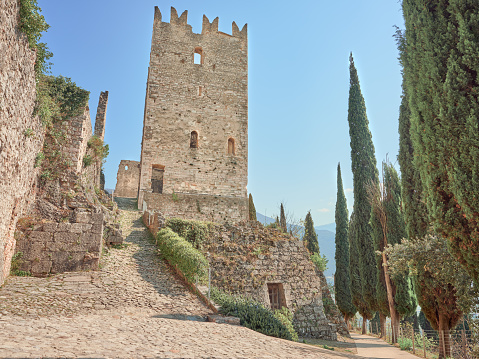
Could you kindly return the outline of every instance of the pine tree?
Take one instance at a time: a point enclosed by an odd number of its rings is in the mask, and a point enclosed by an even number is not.
[[[352,302],[350,267],[349,248],[348,233],[348,212],[346,199],[343,188],[340,165],[338,162],[337,173],[337,199],[335,213],[336,230],[335,241],[336,248],[335,257],[336,264],[335,281],[335,297],[338,308],[343,315],[347,324],[352,316],[357,312]]]
[[[252,195],[250,192],[249,197],[249,220],[252,221],[257,221],[256,211],[255,208]]]
[[[307,247],[311,254],[318,253],[319,253],[319,246],[316,231],[315,233],[314,224],[310,212],[307,213],[305,220],[305,227],[303,239],[303,242],[306,243]]]
[[[348,117],[354,190],[354,200],[357,246],[359,253],[359,261],[361,280],[362,296],[365,302],[363,305],[368,307],[368,312],[374,312],[377,307],[376,295],[377,273],[376,260],[374,250],[374,244],[371,235],[370,217],[371,213],[371,206],[369,202],[367,190],[367,186],[378,186],[379,181],[372,137],[368,127],[369,123],[367,117],[365,103],[361,91],[359,81],[352,54],[350,54],[350,85],[349,94]],[[364,319],[373,319],[370,316]]]
[[[280,227],[284,233],[287,233],[287,225],[286,220],[283,203],[281,203],[280,208]]]
[[[415,0],[403,1],[403,9],[406,26],[406,33],[404,71],[408,92],[411,115],[411,137],[416,156],[414,162],[420,173],[423,186],[423,196],[430,217],[442,235],[449,240],[449,250],[461,263],[478,285],[479,283],[479,169],[479,125],[477,120],[479,113],[479,79],[477,75],[479,65],[479,2],[466,0],[424,2]]]

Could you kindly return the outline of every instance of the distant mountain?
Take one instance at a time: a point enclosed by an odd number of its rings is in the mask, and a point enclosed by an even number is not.
[[[327,269],[324,273],[328,280],[328,281],[333,282],[333,277],[335,270],[335,223],[331,223],[325,225],[315,226],[315,230],[318,236],[318,242],[320,250],[320,253],[325,255],[328,260]],[[257,220],[265,225],[276,222],[274,218],[269,217],[257,212]]]

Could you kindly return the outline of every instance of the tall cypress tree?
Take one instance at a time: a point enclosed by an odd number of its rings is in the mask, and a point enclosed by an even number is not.
[[[436,80],[442,76],[433,63],[445,61],[443,47],[447,43],[444,30],[445,16],[435,13],[445,9],[445,1],[440,1],[431,8],[432,3],[427,5],[420,4],[414,0],[403,0],[403,10],[406,26],[406,34],[398,30],[396,37],[400,54],[400,61],[403,68],[403,96],[400,109],[399,124],[400,146],[398,158],[402,175],[402,195],[407,234],[410,239],[424,238],[428,231],[430,222],[439,217],[438,212],[431,216],[431,211],[437,211],[437,207],[430,203],[432,190],[429,186],[437,186],[425,172],[435,173],[437,161],[427,162],[427,152],[432,150],[430,140],[435,136],[431,128],[424,125],[431,122],[429,117],[438,113],[438,98],[434,94],[441,91]],[[435,329],[447,330],[455,326],[460,317],[455,289],[453,285],[444,281],[434,272],[429,271],[425,265],[418,266],[415,281],[418,302],[428,320]],[[449,335],[440,336],[440,357],[450,356]],[[432,38],[431,33],[437,33],[437,39]],[[438,117],[437,126],[441,127],[440,122]],[[437,148],[438,154],[442,149]],[[454,217],[454,210],[450,215]],[[437,180],[442,180],[438,175]]]
[[[281,203],[280,208],[280,226],[283,232],[286,233],[287,233],[287,225],[286,220],[283,203]]]
[[[377,172],[374,147],[371,134],[368,127],[369,123],[367,118],[365,102],[361,92],[358,75],[354,63],[353,57],[351,53],[350,58],[350,84],[349,95],[348,116],[351,150],[351,155],[354,190],[354,205],[357,245],[359,253],[359,262],[361,278],[361,285],[363,298],[370,312],[375,311],[377,307],[376,295],[377,273],[376,261],[373,241],[371,235],[371,227],[369,223],[371,212],[371,205],[369,201],[367,187],[372,186],[379,187],[378,170]],[[365,319],[372,319],[371,315]]]
[[[479,2],[467,0],[440,0],[432,2],[413,0],[404,0],[403,6],[406,28],[406,33],[404,73],[408,91],[411,114],[411,137],[416,156],[414,162],[420,173],[423,186],[423,196],[430,216],[439,232],[449,240],[449,250],[461,263],[478,285],[479,283],[479,162],[479,124],[477,119],[479,115],[479,79],[477,75],[479,68]]]
[[[253,221],[257,221],[256,211],[255,208],[252,195],[250,192],[249,197],[249,220]]]
[[[307,245],[307,247],[311,254],[318,253],[319,253],[319,247],[317,235],[314,228],[314,224],[310,212],[308,212],[305,219],[305,231],[304,233],[303,240]]]
[[[352,302],[350,267],[349,248],[348,233],[348,212],[346,199],[343,188],[340,165],[338,162],[337,173],[337,199],[335,211],[336,232],[335,239],[336,250],[335,253],[336,268],[335,277],[335,292],[336,304],[343,315],[347,323],[352,316],[357,312]]]

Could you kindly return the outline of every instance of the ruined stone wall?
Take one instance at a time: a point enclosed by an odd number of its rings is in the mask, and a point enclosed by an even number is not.
[[[66,136],[65,142],[62,147],[62,151],[72,160],[72,168],[78,173],[80,173],[83,167],[83,159],[86,153],[88,141],[92,135],[92,128],[89,108],[87,105],[81,114],[63,121],[63,125],[62,129]]]
[[[168,194],[146,193],[144,197],[142,211],[159,211],[167,218],[178,218],[223,223],[227,222],[234,223],[244,220],[248,215],[248,198],[243,198],[219,196],[187,194],[180,193]]]
[[[84,270],[94,270],[98,268],[102,247],[103,223],[103,212],[95,213],[95,209],[77,208],[73,213],[72,221],[60,222],[50,222],[38,223],[28,226],[28,220],[24,223],[19,222],[19,227],[17,231],[17,258],[14,264],[17,270],[26,271],[35,276],[44,276],[57,273]]]
[[[102,140],[104,140],[105,129],[106,115],[108,100],[108,91],[104,91],[106,92],[101,92],[99,99],[96,116],[95,122],[94,135],[101,139]]]
[[[140,163],[136,161],[122,160],[119,165],[117,176],[117,181],[116,186],[114,192],[114,197],[134,198],[138,198],[138,189],[140,170]]]
[[[218,32],[218,18],[211,23],[204,15],[202,34],[195,34],[187,23],[187,11],[180,18],[173,7],[170,23],[162,22],[160,10],[156,7],[146,94],[141,162],[139,205],[143,202],[143,194],[152,192],[152,167],[164,169],[162,193],[204,194],[229,197],[246,198],[248,142],[247,125],[247,71],[248,65],[246,24],[241,32],[234,22],[232,35]],[[234,142],[234,153],[228,153],[228,140]],[[195,50],[201,57],[201,64],[194,64]],[[197,137],[197,143],[191,144],[191,137]]]
[[[35,157],[42,149],[44,134],[39,117],[32,117],[36,95],[34,66],[35,60],[35,53],[30,49],[25,35],[18,30],[19,12],[19,0],[1,0],[0,5],[0,80],[0,226],[0,286],[9,273],[11,260],[15,246],[14,231],[18,219],[32,203],[35,195],[35,183],[38,170],[34,168]]]
[[[330,322],[325,315],[323,305],[321,279],[310,259],[309,253],[302,242],[277,230],[264,228],[259,222],[244,222],[236,226],[223,226],[210,242],[205,245],[204,251],[210,253],[209,259],[212,270],[212,285],[230,292],[249,296],[261,302],[266,306],[270,306],[268,284],[280,284],[283,291],[283,304],[294,313],[293,325],[300,336],[336,340],[336,326]]]

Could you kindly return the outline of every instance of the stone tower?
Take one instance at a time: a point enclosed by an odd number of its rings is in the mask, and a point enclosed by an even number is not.
[[[203,15],[202,34],[195,34],[187,23],[187,10],[180,17],[172,7],[170,23],[163,22],[159,8],[155,7],[154,23],[146,92],[139,186],[139,208],[160,210],[167,217],[210,220],[220,222],[247,219],[248,213],[247,189],[248,139],[248,105],[247,82],[248,61],[247,48],[247,25],[240,31],[237,25],[233,22],[231,35],[218,31],[218,17],[212,23]]]

